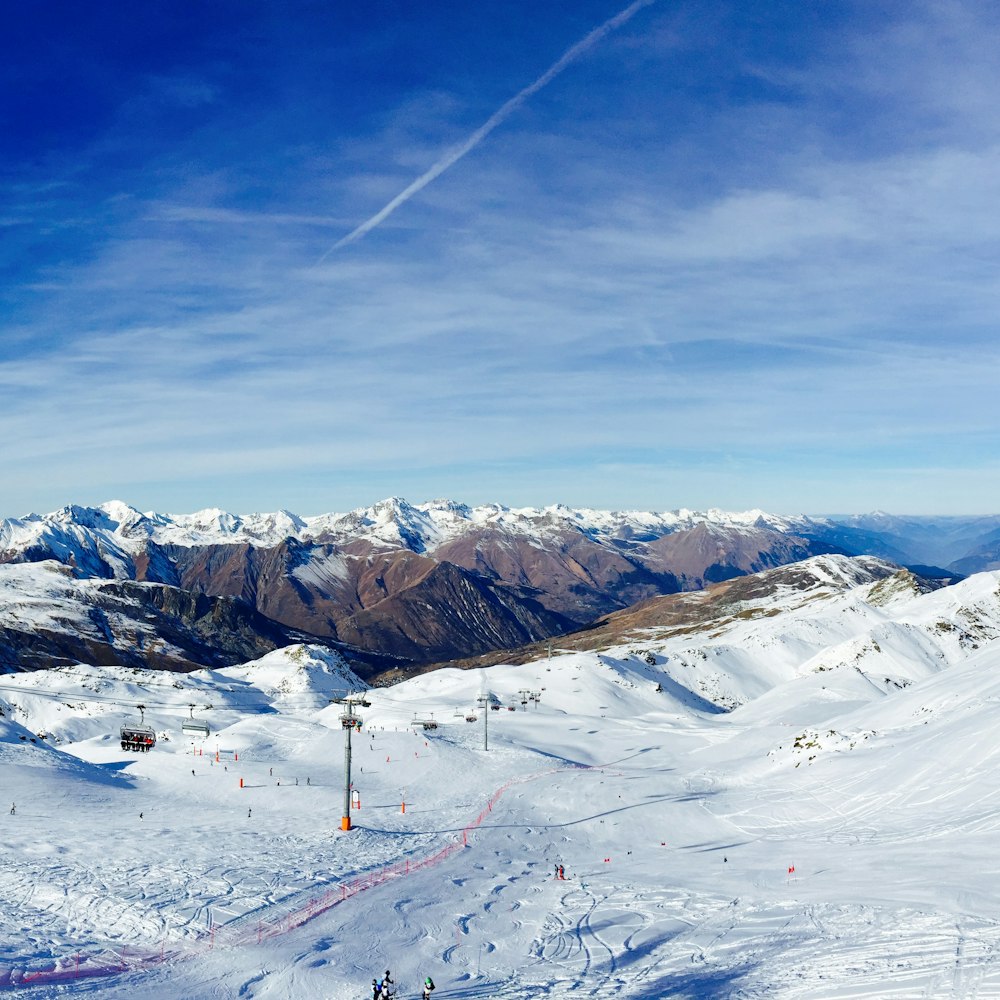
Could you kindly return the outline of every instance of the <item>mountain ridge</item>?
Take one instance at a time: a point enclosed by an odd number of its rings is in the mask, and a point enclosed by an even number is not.
[[[210,597],[238,600],[280,627],[320,641],[344,642],[408,669],[512,648],[586,628],[609,614],[666,594],[701,590],[710,585],[825,554],[876,555],[900,563],[906,555],[902,522],[893,521],[887,534],[873,533],[873,523],[848,524],[830,519],[769,514],[761,510],[606,511],[555,504],[539,508],[515,508],[496,503],[474,507],[445,498],[414,504],[393,496],[367,507],[306,518],[286,510],[263,514],[233,514],[215,507],[188,514],[145,513],[119,500],[92,507],[68,505],[50,514],[0,520],[0,565],[55,560],[81,579],[159,584]],[[967,541],[974,527],[951,525],[952,534]]]

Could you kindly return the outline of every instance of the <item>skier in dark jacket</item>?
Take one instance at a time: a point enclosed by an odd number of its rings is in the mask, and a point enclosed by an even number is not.
[[[434,984],[430,976],[425,977],[422,994],[422,1000],[430,1000],[431,993],[435,988]]]

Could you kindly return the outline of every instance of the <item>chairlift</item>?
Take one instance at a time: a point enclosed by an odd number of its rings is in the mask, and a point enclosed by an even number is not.
[[[193,716],[194,704],[189,705],[190,714],[190,718],[182,722],[182,733],[187,735],[196,736],[203,738],[207,738],[210,733],[210,729],[206,721],[200,720],[195,720]]]
[[[425,731],[437,730],[438,724],[432,714],[426,718],[418,718],[415,714],[411,724],[414,728],[420,727]]]
[[[465,721],[471,723],[476,722],[478,718],[474,711],[469,711],[465,716]]]
[[[155,745],[156,739],[155,733],[151,728],[142,726],[130,726],[126,725],[121,727],[120,736],[122,750],[126,750],[134,752],[147,752]]]
[[[349,709],[339,716],[343,729],[355,729],[360,731],[363,721],[361,717]]]
[[[499,711],[501,706],[499,697],[493,692],[485,691],[477,697],[477,703],[483,706],[484,710],[488,707],[490,710]]]
[[[145,705],[136,705],[140,712],[140,722],[138,726],[126,724],[121,727],[120,731],[121,749],[135,752],[147,752],[156,744],[156,735],[154,730],[144,724],[144,717]]]
[[[355,729],[360,732],[363,722],[363,718],[356,713],[355,707],[359,705],[370,708],[371,702],[362,695],[355,694],[346,696],[342,698],[333,698],[329,700],[333,703],[344,705],[344,712],[339,716],[343,730]]]

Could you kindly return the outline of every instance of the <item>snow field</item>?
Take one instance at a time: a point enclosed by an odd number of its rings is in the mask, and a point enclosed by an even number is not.
[[[103,669],[5,677],[0,767],[16,816],[0,803],[0,982],[10,995],[154,998],[365,998],[371,978],[390,967],[406,1000],[430,972],[442,998],[630,997],[947,998],[1000,997],[1000,869],[994,857],[1000,817],[995,721],[1000,695],[1000,653],[989,640],[990,585],[870,606],[859,594],[814,601],[807,610],[758,622],[738,622],[715,640],[735,693],[751,691],[759,659],[775,652],[769,690],[727,714],[706,712],[665,673],[716,669],[677,665],[679,643],[643,638],[659,662],[651,666],[628,647],[472,672],[441,671],[369,693],[363,730],[352,737],[354,780],[362,801],[350,833],[341,832],[344,736],[334,698],[351,685],[337,664],[299,646],[245,666],[180,679]],[[122,754],[116,728],[142,699],[155,730],[170,733],[149,755]],[[78,955],[125,967],[118,976],[21,985],[24,971],[74,967]],[[178,733],[191,701],[214,728],[201,756]],[[825,629],[832,648],[854,641],[866,650],[856,666],[836,651],[814,672]],[[490,750],[483,751],[483,710],[463,721],[485,691],[498,695],[505,709],[488,713]],[[978,649],[938,623],[976,618]],[[439,730],[413,732],[411,722],[434,714]],[[523,690],[541,692],[539,704],[520,705]]]

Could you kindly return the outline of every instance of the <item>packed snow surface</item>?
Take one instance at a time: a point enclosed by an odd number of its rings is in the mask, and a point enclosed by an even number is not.
[[[816,563],[817,589],[738,616],[710,637],[647,635],[603,653],[561,652],[525,666],[434,672],[386,689],[366,690],[337,656],[314,647],[294,646],[240,667],[181,675],[82,666],[0,678],[0,759],[8,802],[0,802],[0,987],[17,997],[198,998],[365,998],[388,967],[403,998],[417,998],[423,976],[432,975],[441,999],[604,997],[972,998],[1000,996],[1000,874],[995,859],[1000,823],[1000,750],[994,736],[1000,693],[997,575],[987,573],[933,594],[915,594],[901,581],[825,591],[844,565]],[[149,754],[121,751],[118,728],[142,719],[158,736]],[[343,831],[345,742],[351,733],[354,829]],[[726,687],[738,707],[722,713],[691,678]],[[343,698],[365,696],[360,730],[343,728]],[[207,739],[181,731],[193,718],[211,726]]]

